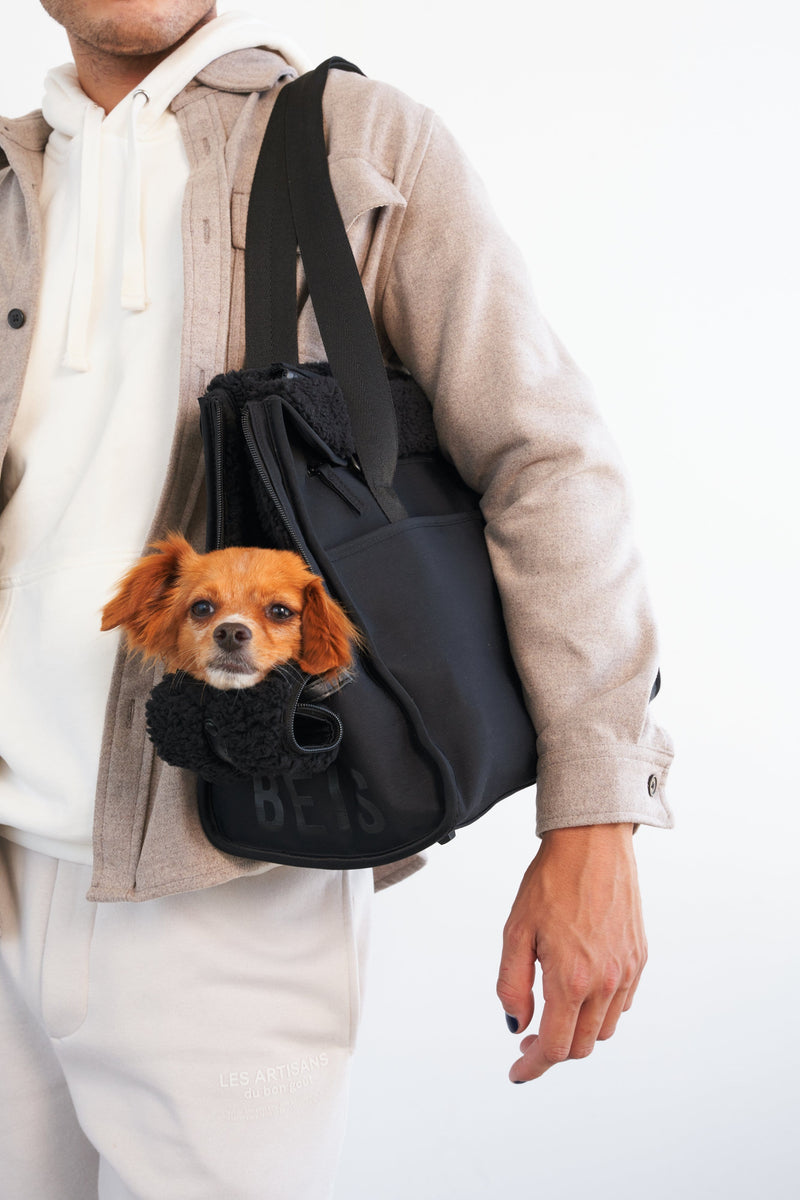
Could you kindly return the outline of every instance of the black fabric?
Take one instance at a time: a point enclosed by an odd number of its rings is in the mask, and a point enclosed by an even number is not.
[[[213,377],[207,395],[224,397],[235,409],[238,416],[249,401],[280,394],[321,438],[332,452],[344,459],[351,459],[357,452],[349,412],[340,388],[327,362],[288,367],[293,376],[287,378],[285,364],[275,364],[268,368],[247,370]],[[416,381],[406,372],[392,367],[387,374],[398,434],[398,451],[400,456],[432,452],[438,446],[430,403]]]
[[[402,519],[405,515],[392,484],[397,460],[397,427],[380,347],[330,179],[322,114],[322,98],[328,71],[332,67],[361,74],[357,66],[335,57],[285,87],[276,101],[259,158],[268,162],[269,169],[256,169],[248,209],[248,252],[253,267],[247,266],[246,277],[252,280],[263,264],[266,286],[258,304],[267,336],[247,322],[247,332],[258,338],[260,352],[266,356],[262,365],[248,349],[248,366],[265,365],[284,356],[286,318],[294,319],[294,289],[281,294],[272,282],[285,273],[287,246],[278,240],[289,236],[289,222],[285,217],[287,196],[314,310],[330,364],[345,397],[358,448],[359,464],[373,497],[390,520]],[[281,216],[279,228],[274,218],[279,209]]]
[[[262,264],[286,262],[285,249],[258,245],[266,235],[256,215],[268,206],[270,236],[288,236],[285,197],[289,198],[311,297],[331,366],[257,362],[247,347],[250,370],[217,377],[200,403],[208,492],[208,548],[246,544],[294,548],[348,612],[363,636],[352,682],[324,702],[341,721],[343,736],[337,760],[325,770],[288,772],[266,766],[225,781],[201,779],[198,793],[201,822],[212,843],[230,853],[295,865],[334,868],[365,867],[404,858],[482,816],[496,801],[536,780],[536,740],[508,646],[502,611],[488,556],[479,499],[438,451],[430,403],[406,372],[386,372],[347,239],[329,186],[320,101],[329,63],[284,88],[264,140],[271,172],[256,171],[261,188],[273,187],[280,197],[251,196],[246,272],[251,289]],[[284,353],[278,336],[296,299],[270,286],[258,311],[267,331],[257,353]]]
[[[480,817],[495,801],[535,780],[535,738],[508,647],[501,607],[487,553],[479,500],[430,442],[431,423],[420,417],[419,390],[402,377],[396,399],[401,430],[407,426],[414,451],[399,459],[394,484],[408,518],[389,522],[354,463],[323,441],[319,431],[343,429],[339,418],[319,415],[332,400],[329,372],[321,370],[315,392],[313,368],[305,365],[303,408],[317,428],[300,414],[294,368],[260,378],[263,396],[243,402],[240,374],[218,378],[201,402],[204,431],[220,430],[204,444],[211,475],[217,474],[214,464],[249,459],[249,467],[229,481],[237,503],[222,506],[219,528],[210,509],[210,547],[242,543],[230,513],[269,512],[261,531],[262,544],[284,544],[298,551],[355,621],[364,638],[352,683],[324,703],[341,720],[344,736],[337,761],[325,772],[285,775],[278,769],[255,772],[250,780],[202,783],[199,792],[201,821],[214,844],[230,853],[305,866],[358,867],[402,858]],[[223,422],[213,418],[222,406],[239,417]],[[410,420],[404,419],[404,395],[409,398]],[[236,450],[224,444],[227,437],[241,443]]]
[[[245,365],[248,369],[263,367],[273,362],[294,362],[298,359],[296,299],[296,242],[287,181],[284,138],[280,136],[265,138],[255,169],[248,212],[246,239],[249,267],[245,278],[246,356]],[[284,126],[285,91],[280,91],[269,122],[273,131]]]
[[[220,690],[184,674],[167,674],[153,690],[146,706],[147,731],[159,755],[168,763],[195,772],[207,781],[247,780],[254,775],[277,772],[282,775],[308,774],[327,769],[336,757],[341,739],[341,722],[321,705],[302,700],[309,679],[295,669],[278,670],[251,688]]]
[[[205,443],[208,509],[207,550],[230,544],[294,550],[294,544],[265,491],[242,433],[241,419],[249,402],[278,395],[326,445],[317,458],[353,461],[356,450],[348,408],[327,363],[288,366],[284,364],[215,376],[201,402],[201,423]],[[394,367],[387,372],[396,419],[400,457],[431,454],[438,448],[430,403],[421,388],[408,373]],[[224,494],[217,497],[218,479],[224,479]],[[210,446],[218,441],[220,451],[215,455]]]

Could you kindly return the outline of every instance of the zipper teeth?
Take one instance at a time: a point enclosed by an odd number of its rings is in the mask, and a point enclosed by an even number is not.
[[[307,748],[300,747],[294,734],[294,724],[292,728],[292,738],[301,751],[308,753],[319,753],[331,750],[339,746],[343,736],[343,727],[342,722],[338,714],[320,704],[299,703],[300,698],[298,695],[298,701],[295,705],[292,717],[293,724],[297,716],[301,714],[320,720],[319,713],[324,711],[331,719],[330,723],[335,735],[335,741],[324,746]]]
[[[215,439],[216,444],[215,453],[216,524],[215,537],[215,549],[222,549],[224,516],[223,511],[223,448],[222,441],[223,437],[222,416],[219,403],[215,403],[213,410]]]
[[[340,486],[338,486],[336,481],[328,475],[322,465],[316,465],[309,468],[309,473],[313,476],[318,479],[334,494],[351,508],[354,512],[359,513],[359,508]]]
[[[323,752],[331,749],[340,744],[343,734],[343,728],[341,720],[338,715],[318,704],[302,703],[303,692],[308,681],[307,679],[295,694],[292,704],[289,720],[290,737],[296,749],[302,753],[308,753]],[[299,714],[305,713],[310,716],[316,716],[321,711],[327,712],[336,728],[337,736],[333,745],[313,748],[300,746],[295,734],[295,722]],[[303,680],[303,674],[291,664],[287,664],[288,670],[299,680]]]
[[[285,508],[281,502],[265,468],[253,434],[249,412],[245,410],[242,414],[242,424],[245,440],[252,459],[260,479],[268,495],[276,510],[281,521],[289,536],[296,551],[310,570],[311,566],[306,555],[304,547],[287,515]]]
[[[296,691],[293,699],[289,724],[292,740],[296,742],[294,734],[294,724],[300,704],[300,698],[304,689],[305,684]],[[303,674],[291,662],[285,665],[285,670],[299,680],[303,679]]]

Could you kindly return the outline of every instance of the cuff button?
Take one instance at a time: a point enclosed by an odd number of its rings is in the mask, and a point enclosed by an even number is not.
[[[648,792],[651,798],[655,795],[657,789],[658,783],[657,777],[655,774],[651,774],[648,780]]]
[[[9,326],[13,329],[19,329],[24,325],[26,318],[25,314],[20,308],[12,308],[7,315],[7,319]]]

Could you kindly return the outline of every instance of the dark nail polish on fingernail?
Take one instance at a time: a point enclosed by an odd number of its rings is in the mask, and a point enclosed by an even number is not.
[[[517,1033],[519,1026],[518,1019],[508,1014],[505,1014],[505,1018],[508,1029],[513,1033]]]
[[[513,1080],[512,1083],[517,1084],[521,1084],[525,1082],[526,1081],[518,1080]]]

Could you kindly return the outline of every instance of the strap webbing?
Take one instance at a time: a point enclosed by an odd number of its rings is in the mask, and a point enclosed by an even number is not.
[[[273,110],[254,179],[247,226],[246,289],[247,366],[297,361],[295,294],[295,253],[299,245],[311,299],[330,366],[343,394],[349,412],[358,459],[364,479],[384,513],[392,521],[407,515],[393,488],[398,448],[396,418],[386,370],[364,291],[330,181],[322,115],[322,98],[329,69],[359,70],[343,59],[333,58],[283,88]],[[292,324],[293,340],[288,335],[287,325]],[[291,283],[289,257],[291,245]]]
[[[267,366],[274,362],[296,363],[298,359],[296,295],[297,244],[289,199],[285,157],[285,124],[286,90],[285,86],[278,95],[265,133],[255,170],[247,214],[245,276],[245,302],[246,368]]]

